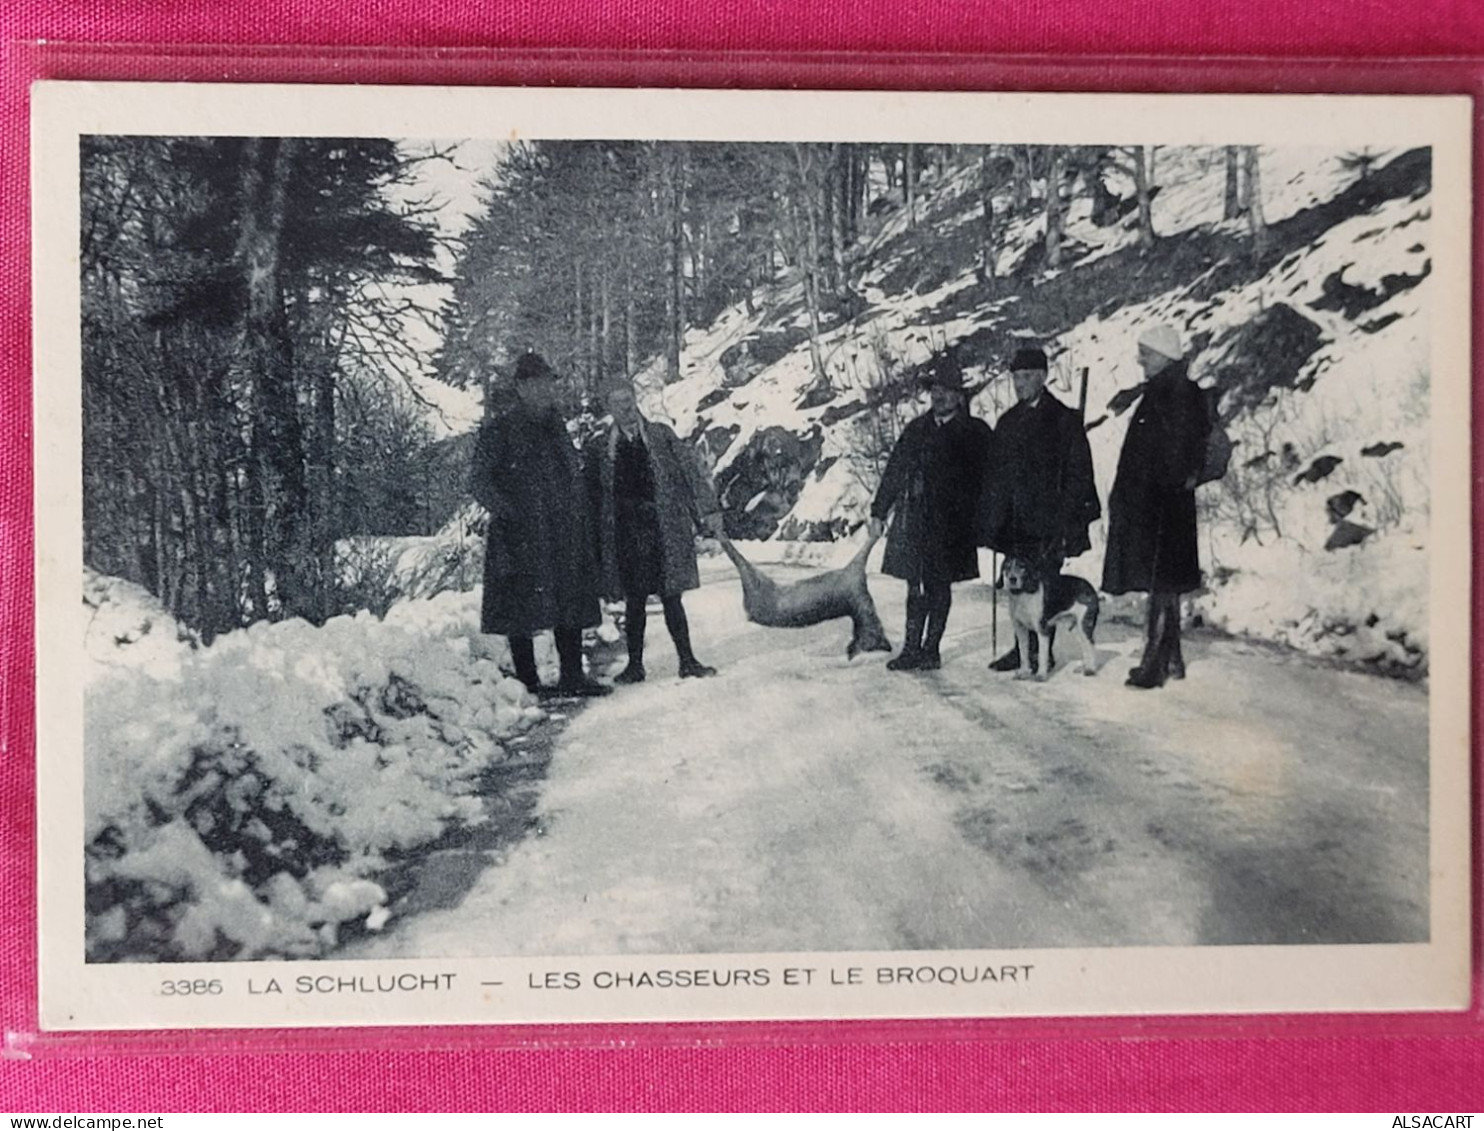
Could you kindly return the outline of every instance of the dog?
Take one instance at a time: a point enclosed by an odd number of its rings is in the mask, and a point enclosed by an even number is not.
[[[721,537],[721,546],[738,570],[742,584],[744,609],[749,621],[766,627],[804,627],[839,617],[851,617],[853,632],[847,648],[847,659],[863,652],[892,650],[866,584],[866,560],[877,539],[870,537],[845,567],[788,584],[780,584],[762,573],[740,553],[728,538]]]
[[[1082,578],[1065,574],[1043,576],[1032,562],[1010,556],[1005,562],[1000,583],[1009,592],[1009,609],[1018,644],[1021,664],[1014,677],[1020,681],[1033,678],[1043,681],[1049,677],[1051,631],[1066,628],[1081,649],[1083,674],[1090,677],[1096,673],[1097,665],[1093,640],[1099,615],[1099,597],[1093,586]],[[1031,657],[1034,653],[1037,658],[1036,668],[1032,668]],[[1033,636],[1039,646],[1031,649]]]

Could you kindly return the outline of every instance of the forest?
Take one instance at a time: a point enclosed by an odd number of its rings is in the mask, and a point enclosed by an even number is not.
[[[1136,222],[1142,247],[1155,244],[1150,201],[1159,190],[1156,148],[810,143],[529,142],[510,146],[482,179],[482,203],[457,239],[443,229],[436,199],[418,193],[420,165],[449,155],[382,139],[90,137],[80,153],[85,559],[91,568],[141,584],[204,639],[257,620],[302,617],[316,624],[365,604],[337,557],[354,536],[430,534],[462,504],[467,444],[434,436],[414,375],[484,392],[487,411],[499,411],[503,374],[520,350],[538,349],[563,373],[574,416],[607,378],[633,376],[653,358],[662,358],[666,384],[679,380],[685,334],[785,283],[802,284],[798,327],[779,327],[775,349],[805,344],[822,383],[821,334],[868,311],[861,288],[863,234],[893,215],[927,223],[934,200],[921,186],[967,168],[976,180],[979,208],[944,254],[969,257],[986,292],[1031,285],[1021,263],[1010,278],[1001,255],[1002,232],[1013,218],[1045,216],[1036,269],[1055,272],[1065,251],[1064,219],[1074,197],[1088,195],[1096,223]],[[1226,217],[1246,216],[1256,255],[1265,238],[1256,148],[1226,148]],[[907,373],[888,374],[887,398],[911,396]],[[414,345],[412,321],[431,329],[441,348]]]
[[[970,166],[977,172],[978,220],[959,242],[976,258],[981,284],[1016,285],[996,277],[1006,221],[1035,210],[1045,215],[1044,265],[1059,266],[1069,203],[1080,191],[1092,195],[1095,219],[1112,224],[1135,212],[1145,246],[1156,240],[1149,204],[1155,192],[1152,147],[791,143],[536,142],[514,147],[490,180],[487,207],[464,237],[437,375],[454,386],[487,379],[508,361],[512,343],[542,351],[569,377],[574,395],[590,393],[607,374],[634,375],[650,356],[664,356],[667,384],[679,379],[683,337],[689,328],[709,325],[725,308],[739,302],[751,309],[758,290],[786,278],[801,280],[812,364],[823,378],[818,342],[822,327],[861,314],[866,303],[856,286],[858,239],[880,217],[904,208],[911,223],[928,217],[920,185],[926,173],[940,183],[947,170]],[[1226,216],[1248,216],[1257,243],[1264,231],[1256,147],[1227,147]],[[1108,187],[1120,177],[1132,187],[1126,198]]]

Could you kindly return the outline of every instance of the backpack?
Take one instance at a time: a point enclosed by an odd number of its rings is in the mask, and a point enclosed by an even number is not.
[[[1233,442],[1221,423],[1218,410],[1221,391],[1215,388],[1202,391],[1206,406],[1209,425],[1206,442],[1204,460],[1196,479],[1197,486],[1221,480],[1226,476],[1232,454]]]

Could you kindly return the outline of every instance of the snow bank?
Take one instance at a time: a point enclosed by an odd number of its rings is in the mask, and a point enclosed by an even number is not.
[[[106,667],[125,666],[164,675],[178,672],[180,665],[199,644],[194,633],[174,620],[160,602],[139,585],[85,569],[83,599],[88,615],[84,646],[87,659],[92,664]]]
[[[1424,539],[1412,532],[1398,531],[1362,544],[1332,552],[1306,550],[1294,541],[1271,547],[1226,547],[1220,559],[1227,564],[1212,579],[1207,590],[1194,598],[1192,608],[1205,622],[1230,633],[1267,639],[1319,656],[1367,665],[1392,674],[1425,673],[1428,647],[1427,587],[1428,555]]]
[[[141,641],[177,642],[182,630],[135,587],[90,574],[85,590],[96,607],[85,693],[85,770],[89,957],[96,959],[208,959],[314,955],[335,944],[342,924],[363,919],[372,930],[384,923],[386,894],[373,878],[398,854],[438,838],[452,823],[481,821],[480,774],[505,756],[502,741],[544,716],[521,684],[501,673],[505,642],[478,634],[478,596],[460,593],[398,603],[383,622],[367,614],[336,618],[318,628],[301,621],[258,624],[195,650],[183,642],[141,653]],[[150,626],[146,634],[118,632],[145,616]]]

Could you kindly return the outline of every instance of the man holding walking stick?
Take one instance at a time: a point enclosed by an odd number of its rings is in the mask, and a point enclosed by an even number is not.
[[[979,541],[998,553],[1030,563],[1038,576],[1056,577],[1065,559],[1089,550],[1088,527],[1102,515],[1094,480],[1091,452],[1079,412],[1061,403],[1046,390],[1049,362],[1040,348],[1021,347],[1013,354],[1009,367],[1017,401],[1000,419],[995,429],[996,443],[986,467],[978,517]],[[989,665],[993,671],[1014,671],[1022,665],[1017,645]]]

